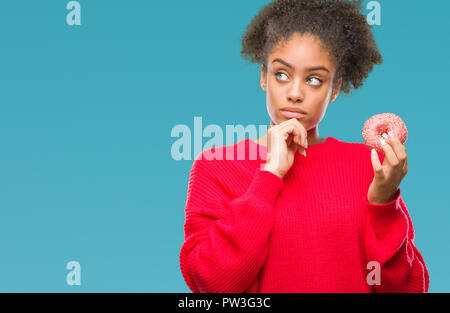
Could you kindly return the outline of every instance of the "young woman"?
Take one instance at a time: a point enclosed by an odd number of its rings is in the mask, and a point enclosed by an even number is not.
[[[244,147],[246,152],[259,148],[260,156],[251,161],[247,152],[244,159],[209,160],[207,154],[222,149],[225,156],[226,147],[215,147],[201,153],[194,162],[190,174],[185,212],[185,240],[180,253],[181,270],[186,283],[193,292],[428,292],[429,276],[423,258],[415,246],[413,225],[399,188],[400,183],[407,172],[407,154],[404,145],[395,137],[384,136],[383,153],[373,153],[363,143],[347,143],[332,137],[320,138],[318,125],[323,118],[329,103],[333,102],[341,91],[349,94],[351,86],[359,88],[374,66],[383,62],[364,15],[360,14],[361,1],[327,0],[276,0],[264,7],[251,22],[242,40],[242,55],[261,64],[261,87],[267,93],[266,103],[271,125],[267,133],[255,141],[248,139],[239,141],[233,148]]]

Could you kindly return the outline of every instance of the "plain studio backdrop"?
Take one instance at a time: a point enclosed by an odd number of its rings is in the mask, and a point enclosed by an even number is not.
[[[172,158],[171,148],[176,139],[170,136],[173,126],[184,124],[193,130],[194,116],[201,116],[203,125],[218,124],[224,129],[227,124],[255,125],[268,124],[265,96],[259,85],[260,65],[250,64],[240,58],[240,40],[247,24],[268,1],[208,0],[180,1],[81,1],[81,25],[69,26],[66,21],[68,1],[41,1],[7,0],[0,4],[0,205],[0,290],[11,292],[190,292],[179,269],[179,254],[183,239],[184,208],[189,174],[193,159],[177,161]],[[448,193],[448,141],[450,46],[448,36],[450,3],[444,1],[410,2],[381,0],[381,24],[372,27],[385,63],[375,67],[362,88],[349,97],[342,94],[329,108],[319,128],[321,137],[332,136],[344,141],[362,142],[361,129],[367,119],[376,113],[391,112],[400,116],[408,126],[409,136],[407,144],[409,171],[401,185],[403,198],[413,219],[416,236],[415,244],[423,256],[430,275],[430,292],[449,292],[450,265],[450,209]],[[81,285],[67,284],[68,266],[74,260],[81,268]]]

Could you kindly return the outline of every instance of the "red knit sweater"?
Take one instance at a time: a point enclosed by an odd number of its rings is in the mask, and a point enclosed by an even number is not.
[[[263,169],[268,149],[248,138],[233,145],[207,149],[196,157],[190,173],[185,210],[185,239],[180,252],[181,272],[189,288],[195,292],[428,292],[429,276],[423,258],[414,244],[414,231],[412,222],[399,188],[395,201],[381,205],[374,205],[367,201],[367,192],[374,175],[370,155],[370,149],[362,143],[347,143],[328,136],[325,142],[307,147],[307,158],[296,151],[293,165],[283,179]],[[374,283],[376,268],[367,264],[372,261],[379,262],[380,285]],[[223,152],[223,159],[212,159],[213,153]],[[379,152],[380,161],[383,162],[384,154]],[[366,282],[369,275],[373,283]]]

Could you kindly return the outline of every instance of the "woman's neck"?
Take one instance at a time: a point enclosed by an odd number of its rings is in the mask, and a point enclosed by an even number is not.
[[[326,141],[325,137],[324,139],[319,137],[319,132],[317,127],[313,127],[315,128],[308,130],[307,133],[308,146],[317,145],[315,144],[320,144]],[[256,139],[256,143],[260,145],[268,147],[267,146],[267,137],[268,133],[266,133],[263,137]],[[275,126],[272,121],[269,128]]]

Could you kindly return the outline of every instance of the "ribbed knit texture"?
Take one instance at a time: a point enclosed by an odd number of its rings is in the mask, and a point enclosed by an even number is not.
[[[184,241],[180,253],[181,272],[189,288],[194,292],[226,293],[249,292],[429,292],[429,275],[422,256],[414,244],[414,231],[412,222],[399,187],[395,201],[381,205],[370,204],[367,200],[367,193],[374,176],[369,148],[361,143],[347,143],[328,136],[325,142],[307,147],[307,158],[297,152],[292,167],[283,179],[263,169],[268,149],[250,139],[241,140],[237,144],[205,150],[196,157],[190,173],[185,210]],[[366,266],[371,260],[380,263],[380,285],[368,285],[366,278],[374,269]],[[223,155],[222,160],[212,158],[219,152]],[[380,161],[383,162],[384,154],[379,152]]]

